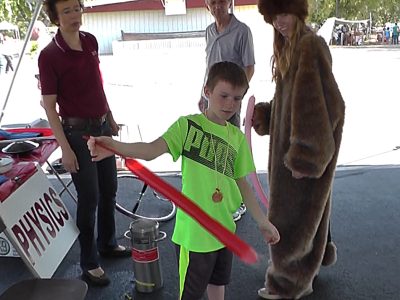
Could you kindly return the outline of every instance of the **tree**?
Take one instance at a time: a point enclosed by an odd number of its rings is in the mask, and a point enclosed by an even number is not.
[[[25,37],[29,24],[31,21],[34,9],[36,5],[37,1],[42,1],[40,0],[0,0],[0,19],[5,20],[9,22],[18,26],[20,31],[21,38]],[[45,15],[42,10],[38,18],[40,20],[45,20],[45,24],[48,23]]]
[[[390,21],[392,22],[399,21],[400,17],[400,7],[398,4],[398,0],[309,0],[310,10],[309,9],[310,14],[309,21],[320,24],[324,22],[327,18],[335,16],[338,11],[339,17],[350,20],[363,19],[369,19],[371,13],[373,25],[382,25],[386,22]]]
[[[335,15],[335,0],[309,0],[309,21],[313,23],[322,24],[324,23],[327,18],[336,16]]]

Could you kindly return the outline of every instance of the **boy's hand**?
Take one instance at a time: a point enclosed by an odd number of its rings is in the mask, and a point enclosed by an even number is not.
[[[99,161],[114,154],[115,153],[110,150],[106,149],[107,148],[111,148],[111,147],[113,140],[112,138],[104,136],[100,137],[96,137],[90,136],[89,140],[87,141],[87,145],[89,150],[92,157],[92,161]],[[104,147],[100,146],[102,145],[106,146]]]
[[[280,239],[280,236],[278,231],[276,227],[268,220],[265,220],[267,221],[259,225],[259,228],[263,235],[266,242],[272,245],[278,243]]]

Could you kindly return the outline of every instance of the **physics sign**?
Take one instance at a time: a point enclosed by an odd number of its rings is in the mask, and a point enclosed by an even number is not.
[[[4,232],[35,277],[46,278],[51,278],[60,263],[68,252],[77,237],[79,233],[74,221],[58,194],[50,183],[40,167],[37,168],[36,172],[6,199],[0,205],[0,217],[6,227]]]

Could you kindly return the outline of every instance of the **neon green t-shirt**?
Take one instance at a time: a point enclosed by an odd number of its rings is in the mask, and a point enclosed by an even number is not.
[[[166,142],[174,162],[182,155],[182,192],[199,206],[208,214],[219,222],[232,232],[237,228],[231,214],[239,207],[242,200],[241,194],[235,180],[247,175],[255,170],[251,152],[244,135],[238,128],[229,123],[225,127],[210,121],[202,114],[198,114],[179,118],[167,131],[162,137]],[[199,252],[209,252],[224,248],[223,244],[207,231],[202,226],[183,211],[178,208],[172,242],[183,246],[190,251]],[[224,196],[221,202],[213,201],[212,196],[217,186]]]

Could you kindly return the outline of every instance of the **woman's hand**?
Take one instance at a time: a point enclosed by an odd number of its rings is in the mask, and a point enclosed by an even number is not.
[[[61,159],[64,169],[70,173],[77,173],[79,170],[79,166],[76,155],[75,154],[71,148],[67,149],[62,149],[62,159]]]
[[[99,161],[114,154],[114,152],[108,149],[112,148],[113,139],[110,137],[103,136],[99,137],[96,137],[90,136],[89,140],[87,141],[87,145],[89,150],[92,157],[92,161]]]
[[[113,136],[118,136],[120,128],[118,124],[116,122],[113,117],[113,115],[111,111],[110,110],[107,114],[107,118],[109,125],[111,129],[111,132]]]
[[[115,122],[113,118],[112,122],[109,123],[111,128],[111,132],[113,136],[118,136],[120,128],[116,122]]]

